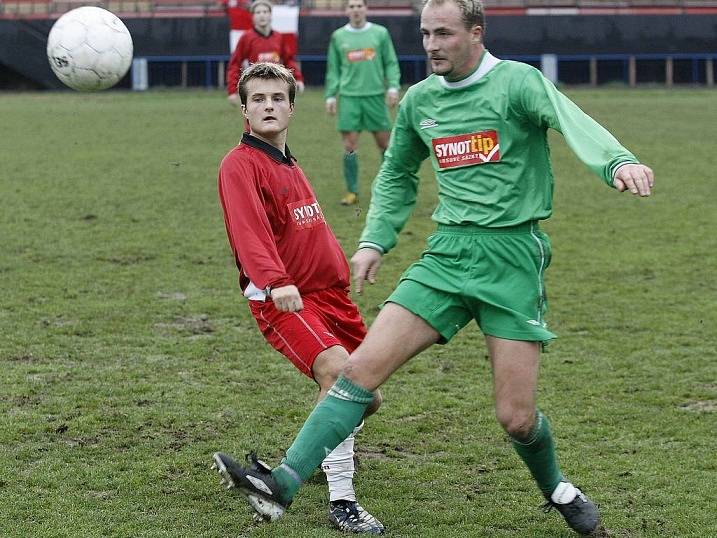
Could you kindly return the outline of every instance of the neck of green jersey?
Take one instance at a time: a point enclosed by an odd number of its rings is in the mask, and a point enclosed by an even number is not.
[[[438,76],[441,83],[445,88],[452,89],[459,89],[464,88],[473,84],[479,80],[489,72],[494,67],[502,60],[492,55],[486,48],[482,54],[475,67],[465,76],[455,80],[449,80],[443,76]]]
[[[351,22],[345,25],[345,29],[352,32],[360,32],[364,31],[368,29],[372,26],[372,23],[368,21],[364,21],[364,23],[360,26],[359,27],[353,26]]]

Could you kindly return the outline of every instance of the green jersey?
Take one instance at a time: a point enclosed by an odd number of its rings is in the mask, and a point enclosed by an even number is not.
[[[548,218],[552,212],[553,178],[546,129],[552,128],[562,133],[569,146],[580,159],[610,186],[617,166],[638,161],[613,136],[564,95],[536,69],[526,64],[499,60],[486,51],[475,71],[461,81],[449,82],[443,76],[432,75],[409,89],[401,102],[385,160],[373,184],[371,202],[361,242],[374,244],[387,251],[395,246],[397,237],[415,205],[418,182],[417,172],[422,161],[430,157],[438,184],[438,205],[431,218],[438,223],[452,225],[470,224],[488,227],[505,227]]]
[[[361,28],[354,28],[349,24],[333,32],[328,50],[325,97],[330,98],[338,95],[351,96],[370,96],[383,94],[389,88],[399,89],[400,79],[400,71],[398,61],[388,30],[380,25],[368,22]]]

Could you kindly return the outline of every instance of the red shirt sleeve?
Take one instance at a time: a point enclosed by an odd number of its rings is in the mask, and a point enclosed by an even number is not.
[[[219,190],[229,241],[237,263],[242,273],[259,289],[264,289],[268,286],[274,287],[295,284],[288,274],[279,255],[267,208],[266,192],[261,188],[261,172],[255,164],[237,157],[236,153],[230,153],[221,164],[219,176]]]
[[[249,32],[245,32],[240,39],[233,53],[227,66],[226,78],[227,80],[227,92],[229,96],[237,93],[237,85],[239,81],[243,62],[247,57],[246,46],[249,36]]]
[[[281,57],[282,64],[290,70],[291,70],[295,78],[299,82],[303,82],[303,75],[301,72],[295,59],[296,49],[295,37],[282,34],[282,42],[280,55]]]

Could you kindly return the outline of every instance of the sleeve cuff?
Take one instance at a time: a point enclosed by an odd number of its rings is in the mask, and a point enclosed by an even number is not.
[[[381,255],[385,254],[385,250],[382,246],[372,242],[364,241],[360,241],[358,247],[360,249],[365,248],[369,248],[378,251]]]
[[[619,169],[623,166],[629,164],[640,164],[636,161],[622,161],[614,165],[610,173],[610,185],[614,187],[615,178]]]
[[[271,282],[263,289],[269,293],[272,288],[273,289],[279,288],[290,285],[295,285],[292,279],[288,276],[287,276],[280,279]]]

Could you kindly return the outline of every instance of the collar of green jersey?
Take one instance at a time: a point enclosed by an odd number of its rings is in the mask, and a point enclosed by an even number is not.
[[[491,69],[497,65],[501,60],[493,55],[486,49],[482,55],[480,60],[474,70],[463,78],[457,81],[448,81],[444,76],[437,76],[440,82],[446,89],[462,89],[475,83],[488,73]]]

